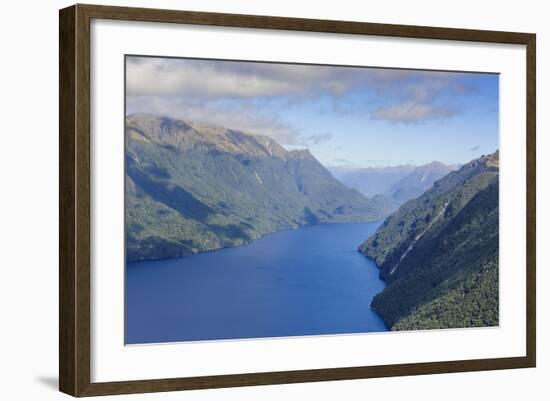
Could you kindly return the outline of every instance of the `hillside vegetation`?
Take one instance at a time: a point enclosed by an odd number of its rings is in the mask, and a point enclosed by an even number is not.
[[[498,151],[491,155],[484,156],[465,165],[436,182],[433,187],[416,199],[407,202],[388,218],[373,236],[359,246],[359,250],[376,261],[380,269],[380,275],[387,283],[387,287],[372,301],[372,306],[393,330],[410,330],[459,327],[493,326],[499,324],[498,300],[499,198]]]
[[[178,257],[204,251],[245,244],[266,234],[279,230],[314,224],[375,221],[384,217],[390,212],[383,198],[369,199],[357,191],[347,188],[337,180],[306,150],[288,151],[268,137],[251,135],[217,126],[193,123],[146,114],[137,114],[126,117],[126,251],[128,261]]]

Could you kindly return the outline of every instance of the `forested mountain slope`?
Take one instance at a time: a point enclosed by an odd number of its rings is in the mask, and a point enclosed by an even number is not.
[[[359,246],[359,250],[376,261],[380,269],[380,275],[388,284],[384,291],[374,298],[372,305],[380,314],[388,326],[395,330],[485,326],[498,325],[498,296],[499,196],[498,151],[491,155],[484,156],[465,165],[436,182],[433,187],[418,198],[408,202],[390,216],[372,237]]]
[[[433,186],[434,182],[440,179],[457,168],[453,165],[446,165],[440,162],[435,161],[428,164],[416,167],[413,171],[392,185],[390,189],[384,194],[389,198],[399,204],[401,204],[411,199],[416,198]]]
[[[337,180],[306,150],[288,151],[268,137],[251,135],[217,126],[193,123],[147,114],[137,114],[126,117],[126,243],[128,261],[177,257],[218,248],[245,244],[270,232],[311,224],[372,221],[381,219],[388,213],[383,198],[369,199],[357,191],[349,189]]]

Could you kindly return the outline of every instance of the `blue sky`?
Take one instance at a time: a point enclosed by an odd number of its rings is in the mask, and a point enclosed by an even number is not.
[[[253,134],[270,136],[288,149],[308,148],[325,166],[360,167],[423,164],[436,160],[449,164],[462,163],[496,150],[499,142],[498,133],[498,74],[467,73],[351,67],[143,57],[127,57],[127,113],[148,112],[186,120],[212,123]]]

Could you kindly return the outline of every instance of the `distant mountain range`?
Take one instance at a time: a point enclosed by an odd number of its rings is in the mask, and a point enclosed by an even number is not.
[[[335,167],[329,168],[333,175],[350,188],[355,188],[365,195],[369,197],[380,195],[386,197],[397,206],[409,200],[419,196],[431,187],[438,180],[459,167],[455,165],[446,165],[440,162],[435,161],[421,166],[405,165],[390,167],[384,167],[358,168],[356,169]]]
[[[380,269],[380,275],[387,283],[387,287],[372,301],[372,306],[393,330],[410,330],[459,327],[492,326],[499,324],[498,300],[499,200],[499,156],[498,151],[491,155],[483,156],[450,173],[436,182],[433,187],[419,197],[406,203],[385,220],[377,232],[359,247],[360,252],[374,259]]]
[[[416,167],[412,165],[400,165],[402,166],[384,167],[354,168],[338,167],[329,167],[329,171],[338,179],[350,188],[355,188],[368,197],[372,197],[377,195],[386,194],[392,187],[396,183],[414,171]]]
[[[308,150],[288,151],[268,137],[251,135],[217,126],[194,123],[146,114],[135,114],[126,118],[126,261],[130,261],[177,257],[203,251],[244,244],[274,231],[321,223],[361,222],[379,220],[388,215],[394,208],[383,196],[369,199],[356,190],[348,188],[334,177]]]

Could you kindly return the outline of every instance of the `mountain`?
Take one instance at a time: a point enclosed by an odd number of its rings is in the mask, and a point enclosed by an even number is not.
[[[492,326],[499,324],[498,300],[499,198],[499,151],[472,161],[435,182],[434,186],[419,197],[404,204],[383,223],[374,235],[360,245],[359,251],[374,260],[380,268],[380,275],[387,283],[386,288],[373,299],[372,306],[393,330],[410,330],[459,327]]]
[[[306,150],[288,151],[268,137],[247,134],[213,125],[194,123],[146,114],[134,114],[126,118],[126,256],[128,261],[178,257],[204,251],[245,244],[271,232],[312,224],[372,221],[382,219],[388,212],[383,198],[368,199],[356,190],[349,189],[337,180]]]
[[[349,188],[355,188],[366,196],[371,197],[378,195],[387,193],[392,187],[396,183],[414,171],[415,166],[409,165],[401,165],[403,166],[383,167],[355,168],[335,167],[329,168],[330,172],[339,180]]]
[[[432,186],[434,182],[457,168],[455,165],[446,165],[440,162],[435,161],[428,164],[420,166],[404,165],[388,167],[355,168],[333,167],[329,169],[333,175],[349,188],[355,188],[367,197],[384,196],[388,204],[392,204],[395,210],[398,206],[411,199],[418,197]]]
[[[419,196],[431,187],[438,180],[457,168],[457,166],[450,165],[446,165],[440,162],[435,161],[431,163],[417,167],[411,172],[393,184],[384,194],[396,202],[400,204]]]

